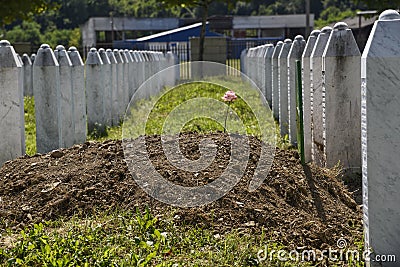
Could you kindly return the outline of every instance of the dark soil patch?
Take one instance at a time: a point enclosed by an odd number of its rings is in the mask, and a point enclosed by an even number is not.
[[[248,185],[259,156],[260,142],[254,138],[250,138],[251,153],[244,177],[240,181],[227,195],[209,205],[193,208],[173,208],[151,198],[136,184],[129,172],[125,162],[121,141],[90,142],[44,155],[26,156],[7,163],[0,169],[0,229],[10,227],[17,229],[38,221],[55,219],[61,216],[88,215],[96,211],[105,211],[119,208],[130,209],[149,207],[155,215],[161,217],[173,210],[177,224],[196,225],[212,229],[219,234],[235,228],[242,228],[260,234],[263,227],[273,240],[289,246],[305,246],[322,249],[328,246],[336,246],[336,241],[342,237],[347,239],[350,244],[356,239],[360,240],[362,236],[361,209],[338,175],[338,171],[323,169],[312,165],[302,166],[296,151],[277,149],[272,167],[262,186],[253,192],[249,192]],[[154,166],[167,179],[177,184],[184,185],[206,184],[218,177],[229,159],[230,143],[227,135],[220,133],[208,135],[218,146],[214,165],[194,176],[193,172],[182,171],[169,164],[163,155],[159,136],[147,137],[148,150]],[[180,136],[180,147],[187,158],[194,160],[200,156],[198,145],[205,135],[189,133]],[[353,187],[352,191],[361,191]]]

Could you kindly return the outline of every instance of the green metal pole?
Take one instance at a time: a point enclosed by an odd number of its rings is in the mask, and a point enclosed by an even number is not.
[[[297,87],[296,102],[297,108],[296,108],[297,136],[299,155],[300,153],[301,164],[305,164],[304,145],[304,135],[303,112],[302,91],[302,73],[301,60],[296,60],[296,89]]]

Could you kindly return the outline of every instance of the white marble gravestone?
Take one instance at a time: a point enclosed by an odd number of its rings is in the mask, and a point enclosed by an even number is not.
[[[136,63],[136,75],[135,75],[137,79],[137,87],[135,91],[137,91],[144,81],[144,66],[142,60],[141,53],[140,55],[139,51],[133,51],[133,59]]]
[[[24,96],[33,96],[33,86],[32,71],[33,73],[32,66],[32,62],[30,58],[27,54],[23,54],[22,58],[23,66],[23,76],[24,74],[23,82]]]
[[[61,100],[59,70],[59,66],[53,51],[48,44],[42,44],[37,53],[33,66],[33,89],[35,104],[36,132],[36,144],[38,153],[46,153],[59,148],[62,147],[62,129],[61,125],[62,121],[61,104]]]
[[[111,86],[111,124],[114,126],[118,125],[120,121],[119,116],[119,112],[118,91],[118,84],[117,77],[118,79],[117,70],[117,60],[115,56],[113,51],[110,49],[106,49],[106,52],[110,61],[111,65],[111,72],[110,76]]]
[[[267,44],[266,47],[265,52],[263,56],[264,62],[265,67],[264,74],[265,79],[264,84],[265,89],[264,90],[265,97],[268,103],[270,108],[272,108],[272,57],[274,50],[274,46],[271,44]]]
[[[324,137],[324,152],[325,166],[331,168],[340,163],[343,168],[347,171],[360,173],[361,167],[361,121],[360,117],[361,107],[361,94],[359,89],[361,85],[360,74],[361,55],[359,49],[352,32],[344,22],[340,22],[335,24],[330,36],[325,50],[323,56],[323,93]]]
[[[61,112],[62,116],[61,127],[62,134],[61,147],[70,147],[74,145],[75,141],[75,132],[74,109],[74,105],[72,89],[72,74],[71,72],[72,64],[68,54],[64,46],[58,45],[54,51],[55,56],[59,64],[60,82]]]
[[[118,105],[114,107],[117,108],[118,123],[117,124],[121,121],[124,113],[124,84],[124,73],[123,62],[124,62],[121,54],[118,49],[114,49],[113,52],[116,59],[117,64],[116,65],[116,81],[117,85],[116,96],[118,100]]]
[[[134,51],[133,50],[129,50],[129,52],[131,56],[132,61],[131,64],[131,74],[133,75],[132,80],[133,84],[132,85],[132,95],[134,95],[134,94],[140,85],[140,81],[139,66],[139,62],[136,60]]]
[[[311,82],[310,77],[312,69],[310,67],[310,57],[318,36],[320,32],[319,30],[313,30],[310,35],[308,39],[307,43],[302,56],[302,76],[303,90],[302,94],[303,100],[303,117],[304,139],[304,150],[305,162],[310,162],[312,159],[312,155],[311,151],[312,147],[311,121]]]
[[[75,138],[75,143],[82,143],[86,141],[87,131],[86,99],[85,83],[84,74],[84,65],[81,57],[76,47],[73,46],[68,49],[68,53],[72,64],[71,70],[72,88],[74,108],[73,110],[74,112]]]
[[[257,47],[256,61],[257,67],[256,71],[257,81],[257,86],[263,93],[264,88],[263,81],[264,80],[265,68],[263,55],[265,50],[263,45]]]
[[[112,66],[111,61],[105,49],[101,47],[98,51],[100,57],[103,63],[102,68],[103,76],[104,96],[104,100],[105,112],[104,114],[105,118],[104,118],[106,126],[111,126],[112,124],[112,85]]]
[[[288,114],[288,57],[290,49],[293,41],[289,39],[285,39],[281,50],[278,59],[278,83],[279,105],[279,118],[280,132],[281,138],[288,134],[288,125],[289,121]]]
[[[119,52],[121,56],[122,60],[123,81],[123,95],[121,99],[121,104],[122,102],[120,113],[122,119],[125,114],[126,109],[129,102],[129,76],[129,59],[123,49],[120,49]]]
[[[254,81],[254,75],[253,60],[253,56],[255,48],[253,47],[249,49],[247,54],[248,62],[248,77],[252,80]]]
[[[272,102],[272,109],[274,118],[279,121],[279,84],[278,77],[279,79],[278,68],[278,61],[279,55],[283,45],[283,41],[279,41],[274,48],[274,50],[272,56]]]
[[[125,49],[124,52],[127,62],[126,62],[128,70],[127,68],[128,78],[127,77],[128,84],[128,88],[127,86],[128,91],[126,104],[128,104],[133,95],[134,89],[134,79],[135,75],[134,70],[133,59],[128,49]]]
[[[103,63],[98,52],[96,48],[91,48],[89,52],[85,63],[86,81],[86,91],[87,111],[87,115],[88,131],[91,133],[97,131],[99,135],[105,132],[105,103],[104,98],[105,94],[103,70]]]
[[[322,56],[324,51],[332,29],[331,27],[323,27],[321,31],[317,38],[316,43],[312,52],[310,59],[310,68],[312,71],[310,76],[311,84],[311,118],[312,140],[312,158],[315,163],[320,166],[324,166],[325,161],[324,156],[323,114],[323,103],[322,70]]]
[[[22,76],[22,65],[18,59],[14,49],[7,40],[0,40],[0,86],[1,90],[0,105],[0,116],[1,120],[0,135],[0,167],[5,162],[13,159],[24,154],[25,153],[24,110]]]
[[[166,86],[170,86],[171,87],[176,85],[177,79],[176,67],[172,67],[175,65],[175,60],[173,52],[169,51],[166,55],[167,66],[168,66],[166,71],[162,73],[164,73],[164,81]]]
[[[306,43],[303,36],[297,35],[294,40],[290,49],[288,57],[288,116],[288,120],[289,140],[292,145],[297,145],[297,124],[296,119],[297,107],[296,103],[297,89],[296,84],[297,78],[296,65],[296,61],[301,59]]]
[[[361,71],[362,83],[361,92],[362,96],[361,109],[362,133],[362,158],[364,214],[363,218],[365,239],[365,245],[374,252],[371,256],[371,260],[376,260],[376,255],[396,255],[396,262],[366,262],[372,266],[399,266],[400,254],[400,164],[400,49],[400,16],[398,12],[393,10],[387,10],[380,15],[379,20],[375,22],[363,53],[361,61]]]

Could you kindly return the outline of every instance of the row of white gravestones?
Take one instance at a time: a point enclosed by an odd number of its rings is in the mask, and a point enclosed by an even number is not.
[[[267,44],[258,47],[250,48],[248,51],[244,50],[241,55],[241,69],[243,73],[247,75],[250,79],[254,81],[256,85],[261,91],[270,105],[271,101],[271,85],[272,81],[271,72],[271,66],[268,62],[271,60],[273,49],[273,44]]]
[[[359,91],[360,85],[360,52],[352,32],[345,23],[339,22],[333,28],[325,27],[319,32],[313,32],[309,39],[309,43],[303,55],[303,63],[304,93],[305,149],[306,161],[310,161],[310,155],[312,161],[321,166],[328,167],[334,167],[339,161],[346,171],[359,172],[361,165],[361,155],[360,106],[361,96]]]
[[[296,36],[294,41],[287,39],[282,42],[278,42],[276,46],[261,46],[249,49],[247,53],[245,69],[247,74],[261,89],[272,108],[272,112],[279,123],[281,137],[288,135],[291,144],[297,145],[296,100],[296,70],[295,61],[301,59],[303,63],[303,97],[305,144],[306,162],[313,161],[321,166],[332,167],[340,162],[346,170],[359,171],[361,166],[360,126],[356,126],[360,119],[360,94],[356,92],[360,85],[360,53],[352,33],[345,23],[337,23],[334,29],[325,26],[321,31],[313,31],[306,43],[302,36]],[[342,149],[337,149],[338,145]]]
[[[261,90],[270,106],[276,119],[280,121],[280,131],[282,136],[289,134],[290,141],[295,145],[297,141],[296,110],[296,71],[295,61],[300,59],[305,46],[305,41],[303,37],[298,34],[293,43],[289,38],[283,42],[279,41],[275,47],[271,44],[263,45],[249,49],[245,58],[246,63],[244,66],[245,73],[250,77]]]
[[[365,240],[366,248],[373,252],[366,266],[397,266],[400,258],[400,228],[397,224],[400,220],[400,181],[399,177],[400,173],[400,101],[400,15],[396,10],[386,10],[375,23],[362,56],[356,43],[352,32],[345,23],[338,23],[332,28],[326,27],[318,31],[313,31],[309,37],[302,56],[303,97],[305,153],[307,162],[312,161],[322,166],[332,167],[339,162],[348,171],[357,173],[362,165]],[[264,53],[265,61],[264,71],[271,65],[272,81],[270,90],[265,88],[266,98],[271,100],[275,118],[282,122],[286,119],[278,117],[282,114],[277,107],[277,103],[284,108],[280,99],[285,88],[280,87],[284,73],[278,68],[286,63],[281,55],[285,55],[284,46],[290,42],[287,40],[276,45],[271,60]],[[245,73],[257,83],[268,76],[260,77],[254,57],[259,56],[257,52],[261,47],[247,50],[244,67]],[[288,114],[291,110],[291,91],[292,83],[288,76]],[[291,119],[289,114],[289,135],[291,135]],[[290,49],[294,52],[294,41]],[[290,69],[286,72],[290,75]]]
[[[25,136],[23,100],[23,95],[35,95],[36,133],[37,153],[45,153],[61,147],[67,147],[86,141],[87,131],[102,131],[106,126],[117,125],[124,115],[130,100],[138,88],[151,76],[164,69],[169,68],[163,75],[159,75],[151,81],[151,86],[146,86],[146,97],[158,93],[165,85],[174,86],[179,79],[179,67],[169,67],[178,63],[175,55],[170,52],[165,55],[160,52],[99,49],[92,48],[84,65],[80,54],[74,46],[67,51],[63,46],[57,46],[54,52],[48,44],[43,44],[37,52],[30,57],[28,55],[18,56],[8,41],[4,40],[0,42],[0,87],[2,91],[0,114],[0,164],[25,154]],[[25,75],[30,71],[30,75]]]
[[[86,124],[77,129],[76,121],[68,115],[76,111],[75,106],[86,107],[87,121],[87,131],[92,132],[103,133],[107,126],[116,125],[122,120],[131,99],[138,87],[150,77],[168,66],[167,58],[161,52],[118,50],[109,50],[91,48],[84,65],[85,73],[85,79],[81,79],[82,83],[74,90],[83,91],[82,98],[73,99],[71,81],[75,79],[69,76],[72,65],[68,58],[68,54],[62,46],[58,46],[55,51],[54,69],[58,70],[59,76],[55,76],[59,83],[51,88],[54,92],[57,85],[60,91],[61,101],[58,105],[59,117],[58,135],[52,136],[54,141],[51,147],[48,142],[39,142],[42,136],[49,140],[49,132],[54,133],[54,129],[41,124],[42,120],[38,119],[37,128],[44,127],[43,131],[38,132],[37,141],[38,153],[44,153],[60,147],[67,147],[83,141],[86,137]],[[35,87],[42,88],[42,83],[35,86],[37,81],[48,79],[45,75],[40,79],[35,73],[36,66],[40,66],[38,62],[41,54],[39,49],[34,65],[34,90],[35,102],[39,103],[41,99],[36,99],[40,93],[35,91]],[[156,82],[152,82],[148,89],[152,92],[146,92],[150,95],[154,95],[167,83],[159,78]],[[79,140],[70,138],[72,131],[83,133]],[[86,121],[84,109],[79,111],[79,118]],[[64,55],[66,63],[62,63],[60,55]],[[47,49],[47,53],[52,54],[51,49],[45,45]],[[78,63],[83,67],[83,62]],[[83,76],[83,70],[79,73]]]

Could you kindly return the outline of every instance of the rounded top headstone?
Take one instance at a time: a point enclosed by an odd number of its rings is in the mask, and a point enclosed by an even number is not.
[[[32,65],[32,62],[28,54],[24,53],[22,56],[22,60],[25,66]]]
[[[73,66],[82,66],[84,65],[81,57],[79,53],[77,48],[75,46],[71,46],[68,50],[68,52],[71,62]]]
[[[22,67],[23,63],[21,57],[16,53],[14,49],[7,40],[1,40],[0,43],[0,51],[1,49],[0,58],[0,68],[5,68]]]
[[[335,24],[333,28],[335,30],[339,30],[337,31],[344,30],[345,30],[349,28],[347,24],[344,22],[339,22]]]
[[[50,46],[47,44],[42,44],[40,47],[40,48],[45,49],[50,49]]]
[[[112,50],[113,49],[107,48],[109,49],[105,49],[107,50],[105,51],[108,57],[111,64],[117,64],[117,60]]]
[[[11,46],[10,42],[7,40],[1,40],[0,42],[0,46]]]
[[[292,41],[291,39],[285,39],[284,42],[285,44],[289,44],[293,42]]]
[[[320,33],[330,33],[332,30],[332,28],[328,26],[326,26],[322,28]]]
[[[387,10],[386,10],[380,14],[379,19],[380,20],[393,20],[400,19],[400,13],[395,10],[389,9]]]
[[[60,66],[72,66],[72,64],[67,52],[65,49],[65,47],[61,45],[57,45],[55,51],[54,49],[54,53],[58,61],[59,65]]]
[[[111,64],[111,62],[108,55],[107,54],[105,49],[104,48],[100,48],[98,51],[99,54],[103,62],[103,64]]]
[[[273,44],[268,44],[265,46],[269,47],[273,47]]]
[[[62,45],[57,45],[56,48],[56,50],[60,51],[65,50],[65,47]]]
[[[303,41],[304,39],[305,38],[301,35],[297,35],[294,39],[296,40],[294,41]]]
[[[278,41],[277,44],[277,46],[279,46],[283,45],[283,42],[282,41]]]
[[[103,65],[103,63],[99,54],[96,48],[91,48],[89,53],[88,53],[86,61],[86,65]]]
[[[317,37],[320,33],[322,31],[318,30],[314,30],[310,33],[310,37],[311,36]]]
[[[35,66],[46,67],[50,67],[59,66],[58,60],[57,60],[53,51],[49,45],[47,44],[42,44],[38,50],[37,54],[35,58],[34,63]]]

